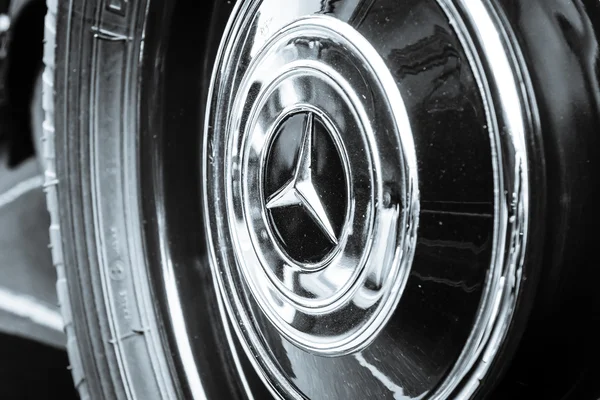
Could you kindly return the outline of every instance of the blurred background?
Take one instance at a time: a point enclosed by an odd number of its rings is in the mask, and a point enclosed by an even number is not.
[[[77,398],[72,382],[62,329],[62,322],[55,290],[56,275],[50,258],[48,231],[49,218],[45,207],[42,166],[35,156],[43,118],[41,103],[41,66],[43,43],[43,24],[46,8],[44,0],[0,0],[0,399],[68,399]]]
[[[44,195],[42,187],[43,179],[38,162],[32,157],[33,153],[13,165],[9,162],[6,141],[0,147],[0,399],[67,399],[76,398],[70,374],[68,360],[64,348],[65,342],[62,330],[62,322],[55,291],[56,276],[50,257],[48,231],[49,218],[46,213]]]

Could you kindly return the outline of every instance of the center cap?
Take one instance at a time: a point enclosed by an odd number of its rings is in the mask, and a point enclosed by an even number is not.
[[[343,164],[331,135],[322,120],[312,112],[300,112],[285,119],[275,133],[265,167],[265,195],[270,223],[276,238],[283,250],[293,259],[309,268],[311,264],[320,262],[330,254],[338,245],[345,220],[347,207],[347,186]]]
[[[216,109],[226,111],[225,164],[227,223],[237,269],[228,271],[238,281],[251,304],[243,311],[250,320],[266,319],[290,342],[307,351],[327,356],[346,354],[366,346],[384,326],[400,298],[410,270],[415,245],[418,214],[418,190],[414,149],[411,129],[401,96],[385,63],[367,40],[348,25],[335,19],[315,16],[298,20],[281,29],[266,42],[251,42],[246,50],[255,54],[240,80],[235,96]]]

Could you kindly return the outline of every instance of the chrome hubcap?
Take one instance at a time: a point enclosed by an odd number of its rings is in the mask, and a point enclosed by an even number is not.
[[[296,397],[363,398],[367,396],[443,397],[472,393],[506,332],[515,304],[527,224],[527,170],[524,138],[526,121],[525,101],[517,89],[518,75],[508,56],[509,43],[485,39],[486,30],[472,40],[468,29],[494,14],[477,0],[454,9],[452,1],[347,1],[336,6],[320,0],[285,3],[258,0],[241,2],[232,16],[215,66],[207,115],[204,153],[205,205],[213,274],[223,296],[226,313],[256,369],[275,394]],[[493,66],[486,54],[492,50],[499,54]],[[499,88],[500,79],[513,91]]]
[[[331,17],[317,16],[298,20],[282,29],[259,50],[241,80],[229,117],[231,135],[226,155],[227,175],[232,179],[227,191],[229,220],[236,259],[241,261],[239,269],[263,313],[286,338],[305,350],[323,355],[338,355],[357,350],[366,345],[381,328],[399,299],[410,268],[418,211],[416,161],[408,119],[399,93],[387,68],[370,44],[349,26]],[[382,148],[392,145],[395,151],[381,152]],[[243,49],[244,41],[235,44]]]

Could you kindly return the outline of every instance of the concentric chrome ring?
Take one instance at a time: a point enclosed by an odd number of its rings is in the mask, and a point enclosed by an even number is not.
[[[517,304],[527,238],[529,182],[526,139],[529,125],[528,98],[519,88],[525,78],[513,56],[515,51],[492,7],[480,1],[423,0],[402,2],[379,0],[336,7],[321,1],[297,1],[284,8],[276,0],[240,2],[230,22],[215,66],[207,114],[204,152],[205,203],[212,267],[230,319],[251,361],[274,393],[294,398],[316,397],[351,398],[402,396],[409,398],[442,398],[473,395],[503,342]],[[339,157],[345,188],[338,193],[343,213],[339,230],[330,222],[327,196],[319,196],[307,155],[314,121],[318,121]],[[291,252],[273,209],[300,207],[310,224],[333,244],[304,258],[302,250]],[[297,129],[280,183],[267,190],[271,156],[288,120],[298,115],[306,116],[303,128]]]
[[[387,68],[369,43],[346,24],[329,17],[315,16],[298,20],[283,28],[262,47],[246,70],[230,112],[226,175],[232,179],[227,191],[229,224],[239,269],[261,309],[277,329],[298,346],[321,355],[338,355],[363,348],[381,328],[398,301],[410,269],[418,217],[416,161],[408,119],[399,93]],[[322,121],[334,142],[342,161],[346,190],[339,195],[335,205],[347,210],[338,238],[332,237],[337,244],[329,256],[315,264],[295,261],[277,243],[271,224],[266,216],[267,206],[263,190],[264,161],[268,156],[275,133],[281,121],[298,112],[306,112]],[[381,151],[391,145],[396,151]],[[319,194],[315,191],[313,201],[319,201]],[[303,133],[301,129],[296,135],[299,139]],[[395,166],[384,169],[382,165]],[[313,175],[320,175],[314,168]]]

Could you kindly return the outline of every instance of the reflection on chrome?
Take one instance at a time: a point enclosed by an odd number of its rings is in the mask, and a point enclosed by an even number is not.
[[[359,353],[354,355],[354,356],[360,365],[365,368],[378,380],[387,388],[393,393],[394,400],[420,400],[425,397],[426,393],[416,397],[405,395],[403,388],[397,384],[384,373],[365,359],[363,354]]]

